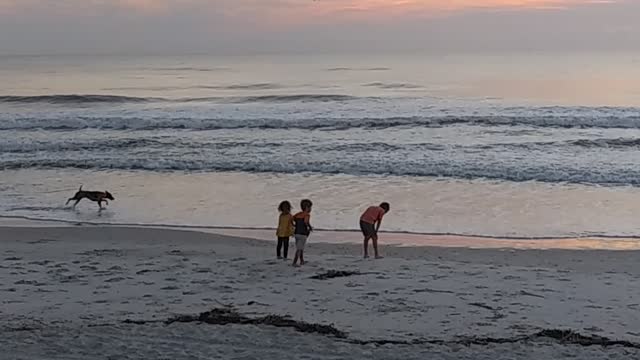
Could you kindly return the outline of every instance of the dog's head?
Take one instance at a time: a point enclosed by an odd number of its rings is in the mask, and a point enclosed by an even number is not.
[[[105,198],[111,200],[115,200],[113,196],[110,192],[106,191],[105,192]]]

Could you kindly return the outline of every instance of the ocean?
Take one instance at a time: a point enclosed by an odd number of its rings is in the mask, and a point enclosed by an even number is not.
[[[348,56],[312,55],[268,56],[1,56],[0,66],[0,216],[76,222],[255,228],[275,227],[278,202],[309,197],[315,202],[313,220],[318,229],[356,230],[359,213],[369,205],[388,200],[393,208],[382,228],[398,232],[520,237],[640,236],[640,54],[533,54]],[[88,190],[109,190],[117,199],[101,212],[95,203],[82,202],[75,211],[64,204],[82,184]]]

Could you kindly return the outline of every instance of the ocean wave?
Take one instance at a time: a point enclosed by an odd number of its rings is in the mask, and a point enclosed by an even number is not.
[[[99,140],[92,139],[83,141],[81,140],[53,140],[44,142],[32,141],[12,141],[4,143],[0,141],[0,152],[5,153],[13,153],[18,154],[23,153],[46,152],[79,151],[110,149],[128,149],[157,146],[165,146],[170,144],[158,140],[141,138],[139,139],[107,139]],[[171,140],[171,146],[175,146],[179,145],[179,141]]]
[[[325,70],[332,72],[347,71],[388,71],[392,69],[388,67],[368,67],[364,68],[344,67],[336,67],[332,68],[329,68]]]
[[[266,95],[256,96],[234,97],[202,98],[195,98],[178,100],[178,101],[191,102],[203,102],[214,100],[221,102],[232,103],[246,103],[261,102],[274,103],[297,102],[335,102],[356,100],[360,98],[354,96],[334,94],[296,94],[292,95]]]
[[[160,149],[164,150],[171,149],[175,150],[179,149],[189,151],[206,149],[209,150],[221,150],[245,147],[268,148],[277,148],[285,145],[281,143],[257,141],[202,142],[194,140],[170,138],[159,139],[141,138],[114,139],[108,138],[102,139],[90,139],[86,140],[66,139],[53,139],[49,141],[0,141],[0,153],[25,154],[42,152],[50,155],[56,152],[85,151],[108,151],[142,149]],[[374,144],[356,144],[354,148],[366,147],[372,149],[376,146],[383,146]],[[387,148],[392,148],[392,147],[386,144]]]
[[[117,139],[106,137],[102,139],[75,139],[55,138],[45,141],[26,141],[22,139],[0,141],[0,153],[22,154],[44,152],[48,153],[74,151],[104,151],[144,149],[170,149],[184,151],[202,150],[249,149],[257,151],[266,151],[287,145],[283,143],[259,141],[233,141],[217,142],[208,138],[194,139],[169,137],[165,138],[129,138]],[[349,143],[345,144],[309,144],[306,149],[315,153],[340,152],[348,153],[369,152],[383,152],[388,153],[396,151],[412,153],[419,152],[424,153],[432,151],[462,151],[467,152],[511,149],[516,150],[534,150],[553,151],[563,147],[608,148],[619,148],[640,147],[640,139],[626,138],[605,139],[582,139],[562,141],[477,144],[466,145],[434,143],[428,142],[404,144],[390,144],[382,142]]]
[[[364,84],[361,86],[368,87],[376,87],[382,89],[420,89],[424,88],[422,86],[408,83],[387,83],[377,82],[374,82],[370,83]]]
[[[207,72],[228,71],[232,69],[226,67],[161,67],[157,68],[153,68],[149,70],[158,71],[184,71]],[[142,68],[141,70],[146,70],[146,68]]]
[[[103,95],[79,95],[72,94],[68,95],[52,95],[30,96],[0,96],[0,103],[17,103],[32,104],[37,103],[60,104],[80,104],[103,103],[139,103],[162,100],[158,98],[131,97],[129,96]]]
[[[592,148],[613,148],[636,147],[640,147],[640,138],[615,138],[611,139],[604,138],[600,139],[579,139],[566,142],[570,145]]]
[[[55,104],[62,105],[95,104],[103,103],[112,104],[162,102],[181,103],[207,102],[210,103],[238,103],[252,103],[256,102],[271,103],[302,102],[336,102],[354,100],[358,99],[358,97],[346,95],[334,94],[293,94],[291,95],[273,95],[251,96],[217,97],[198,97],[190,98],[172,99],[153,97],[137,97],[110,95],[53,95],[31,96],[0,96],[0,103],[27,104]],[[278,85],[272,84],[251,84],[249,85],[236,85],[216,88],[229,90],[268,89]]]
[[[195,86],[194,88],[204,89],[227,90],[270,90],[283,88],[284,86],[279,84],[273,83],[256,83],[254,84],[243,84],[221,85],[203,85]]]
[[[296,129],[319,130],[345,130],[358,128],[371,129],[381,129],[402,127],[411,128],[427,127],[434,128],[459,125],[489,126],[528,126],[544,128],[607,128],[640,129],[640,114],[633,112],[606,117],[600,116],[557,116],[553,115],[543,116],[420,116],[378,118],[374,117],[350,118],[322,118],[300,119],[262,118],[238,119],[222,117],[201,118],[189,117],[150,116],[145,117],[95,116],[24,117],[18,116],[0,119],[0,130],[31,130],[35,129],[54,130],[102,129],[119,130],[187,129],[192,130],[247,129]],[[252,100],[279,101],[294,101],[290,98],[276,97],[258,97]],[[583,145],[579,142],[575,145],[590,146],[599,146],[585,141]],[[335,97],[325,97],[326,101]],[[245,98],[244,101],[252,101]]]
[[[595,148],[627,148],[640,147],[640,138],[600,138],[598,139],[576,139],[559,141],[535,142],[497,143],[467,146],[469,148],[475,148],[487,150],[502,147],[511,148],[534,149],[560,147],[572,147]]]
[[[151,91],[172,91],[185,90],[200,89],[223,90],[272,90],[284,88],[284,85],[273,83],[257,83],[253,84],[242,84],[220,85],[203,85],[181,86],[141,86],[117,87],[103,88],[102,91],[126,91],[130,90]],[[162,100],[169,101],[166,98]]]
[[[640,168],[620,170],[616,169],[594,169],[587,167],[560,167],[556,164],[526,164],[505,162],[501,163],[485,163],[472,160],[462,162],[443,159],[431,160],[427,158],[421,161],[401,160],[388,161],[372,159],[364,161],[355,157],[343,160],[309,159],[298,162],[283,161],[279,158],[266,159],[255,156],[234,158],[207,156],[190,157],[186,156],[169,157],[156,155],[152,156],[147,155],[138,157],[117,155],[76,159],[68,157],[63,158],[9,159],[0,161],[0,168],[5,170],[30,168],[51,169],[129,170],[140,170],[158,172],[190,171],[197,172],[241,172],[252,173],[323,174],[328,175],[341,174],[361,176],[399,176],[449,178],[469,180],[481,179],[502,181],[523,182],[534,181],[552,183],[594,184],[608,186],[640,186]]]

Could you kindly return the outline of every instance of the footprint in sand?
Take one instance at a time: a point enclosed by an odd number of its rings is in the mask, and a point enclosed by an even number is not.
[[[212,280],[204,279],[201,280],[193,280],[189,283],[196,284],[201,284],[199,285],[209,284],[215,281]]]
[[[167,287],[163,287],[159,290],[171,291],[175,290],[179,290],[180,288],[177,286],[165,286]]]
[[[503,280],[523,280],[523,278],[518,276],[508,275],[503,277]]]
[[[43,244],[53,242],[57,242],[57,240],[51,239],[38,239],[40,240],[30,241],[27,243],[32,244]]]
[[[50,263],[52,262],[48,260],[43,260],[41,261],[34,261],[27,263],[30,265],[34,265],[45,266]]]
[[[33,280],[19,280],[15,282],[14,281],[14,285],[31,285],[38,286],[39,283],[37,281]]]
[[[143,269],[136,272],[137,275],[141,275],[146,273],[155,272],[161,272],[161,270],[151,269]]]

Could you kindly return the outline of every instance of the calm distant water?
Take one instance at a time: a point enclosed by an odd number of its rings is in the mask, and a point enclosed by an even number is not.
[[[640,235],[640,190],[640,54],[512,54],[488,56],[333,56],[225,57],[206,56],[160,57],[73,56],[0,58],[0,215],[76,221],[253,227],[273,226],[277,201],[311,196],[316,202],[316,227],[332,229],[355,229],[358,213],[369,204],[385,200],[392,203],[393,210],[384,226],[390,230],[515,236]],[[106,212],[98,213],[94,204],[83,203],[76,212],[64,207],[64,202],[81,183],[87,188],[113,190],[117,199]]]

